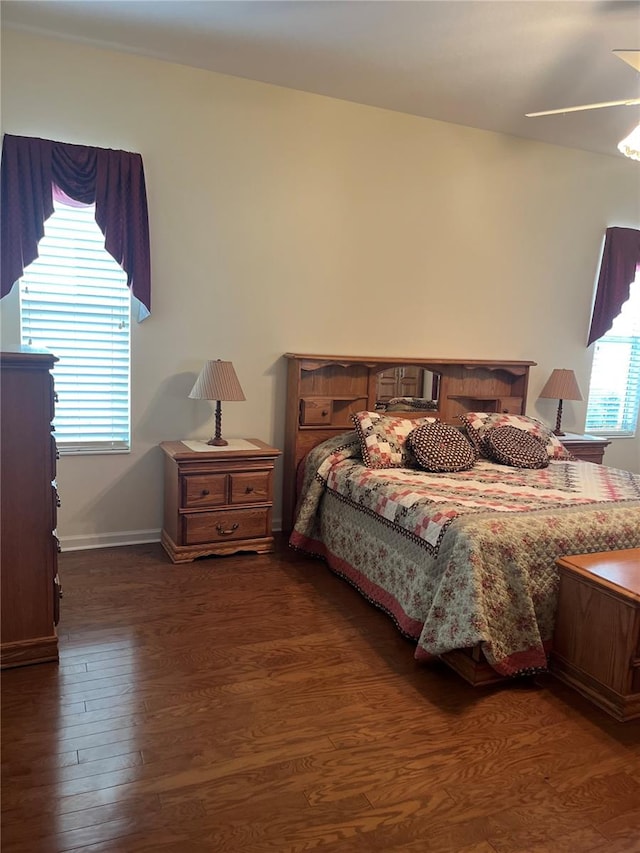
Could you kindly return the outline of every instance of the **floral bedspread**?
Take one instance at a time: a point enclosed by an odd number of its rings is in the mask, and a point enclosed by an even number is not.
[[[574,461],[552,461],[547,469],[515,469],[481,459],[470,471],[448,474],[432,474],[414,469],[371,470],[363,466],[356,433],[345,433],[321,444],[307,455],[296,522],[290,541],[292,546],[324,558],[332,569],[350,581],[373,603],[392,615],[401,631],[417,641],[416,658],[426,658],[480,643],[487,660],[500,674],[513,675],[544,669],[554,625],[558,583],[555,560],[562,555],[640,547],[640,476],[604,466]]]

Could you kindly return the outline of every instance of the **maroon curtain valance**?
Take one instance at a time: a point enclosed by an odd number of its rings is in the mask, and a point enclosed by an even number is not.
[[[95,220],[105,236],[105,248],[123,268],[132,292],[149,313],[151,308],[150,250],[148,216],[144,170],[141,156],[135,153],[4,134],[0,175],[1,192],[0,209],[1,265],[0,299],[8,293],[27,267],[38,255],[38,244],[44,233],[44,223],[53,212],[53,183],[74,200],[87,204],[96,203]]]
[[[636,269],[640,264],[640,231],[632,228],[612,227],[606,230],[604,247],[587,346],[597,340],[610,330],[614,320],[620,312],[623,304],[629,299],[631,282],[635,279]]]

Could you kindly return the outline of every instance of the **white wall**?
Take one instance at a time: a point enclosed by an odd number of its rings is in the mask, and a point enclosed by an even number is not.
[[[619,157],[595,155],[359,105],[149,59],[4,30],[2,57],[2,131],[140,152],[144,159],[150,211],[153,289],[152,316],[133,330],[132,400],[133,444],[130,455],[60,459],[58,479],[62,501],[58,529],[65,547],[157,538],[162,515],[161,440],[206,436],[213,431],[212,404],[186,397],[205,358],[232,359],[248,399],[246,403],[227,403],[222,411],[225,435],[257,437],[283,447],[285,383],[283,352],[531,359],[538,363],[531,376],[528,412],[554,424],[556,402],[536,398],[553,367],[574,368],[583,391],[587,390],[591,352],[584,349],[603,232],[610,225],[639,227],[638,165]],[[619,440],[606,452],[606,462],[640,472],[639,439]],[[582,432],[586,404],[566,402],[563,423],[567,431]],[[15,294],[3,304],[5,340],[15,320]]]

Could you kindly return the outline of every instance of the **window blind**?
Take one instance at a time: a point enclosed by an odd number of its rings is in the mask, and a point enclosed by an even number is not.
[[[610,331],[596,342],[592,367],[586,422],[586,431],[592,433],[601,433],[612,436],[634,436],[636,431],[640,404],[640,277],[631,284],[629,299],[623,306]]]
[[[53,370],[57,399],[54,424],[57,442],[61,452],[94,452],[129,449],[130,440],[130,294],[126,284],[126,274],[104,248],[104,237],[94,220],[94,207],[71,207],[55,201],[55,213],[45,222],[45,235],[39,245],[39,257],[25,270],[20,289],[22,342],[37,347],[45,347],[59,358]]]

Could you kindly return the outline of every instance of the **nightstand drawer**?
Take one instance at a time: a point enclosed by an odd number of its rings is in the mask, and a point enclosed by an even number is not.
[[[235,473],[230,473],[230,503],[237,504],[268,502],[271,500],[271,479],[270,472],[266,471],[256,471],[258,472]]]
[[[208,474],[204,475],[193,475],[184,477],[182,481],[183,491],[183,498],[182,505],[186,508],[191,508],[223,505],[227,503],[226,495],[227,479],[227,474]]]
[[[184,529],[184,545],[190,545],[239,539],[249,539],[269,535],[268,524],[269,508],[264,508],[238,510],[224,510],[216,512],[191,514],[183,517]]]
[[[602,464],[604,452],[610,441],[603,437],[565,433],[560,439],[568,451],[578,460]]]

